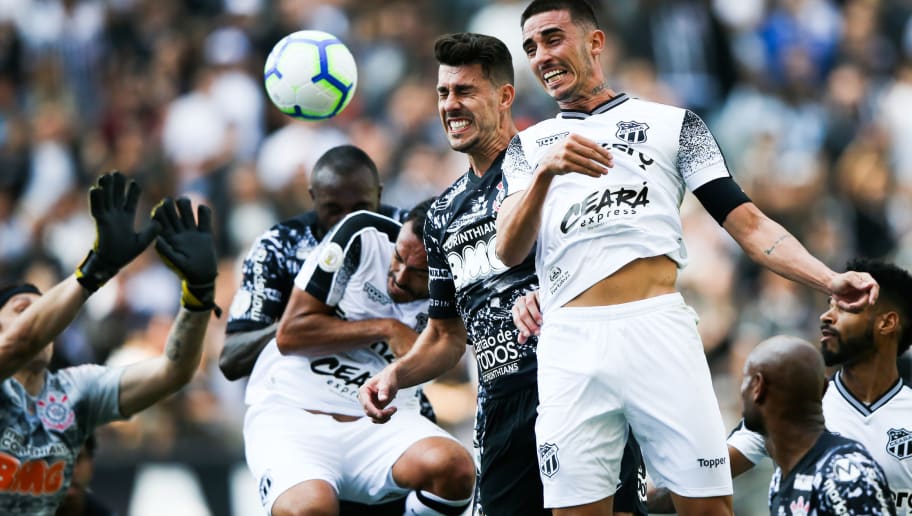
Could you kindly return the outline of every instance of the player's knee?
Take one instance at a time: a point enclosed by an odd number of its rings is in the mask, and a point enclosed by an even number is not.
[[[322,482],[317,482],[310,481],[299,484],[278,496],[272,507],[271,516],[337,516],[339,512],[338,501],[333,489]]]
[[[471,495],[475,480],[475,469],[473,461],[467,450],[456,442],[449,442],[445,445],[433,447],[422,458],[422,467],[425,471],[427,476],[438,489],[447,491],[436,493],[444,496],[449,496],[455,498],[465,498]]]

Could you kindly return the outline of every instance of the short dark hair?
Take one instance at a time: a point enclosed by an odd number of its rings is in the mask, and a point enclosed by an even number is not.
[[[424,200],[419,203],[410,210],[403,222],[403,225],[410,222],[413,222],[412,229],[413,232],[418,239],[422,241],[424,240],[424,228],[427,218],[428,211],[437,198],[436,196]]]
[[[11,299],[17,295],[22,294],[34,294],[41,295],[41,291],[34,285],[30,283],[22,283],[18,284],[14,284],[5,286],[0,289],[0,309]]]
[[[552,11],[559,11],[563,10],[568,11],[574,24],[581,25],[587,25],[598,30],[599,26],[598,20],[593,7],[587,0],[533,0],[522,13],[521,18],[520,27],[522,28],[530,17],[539,14]]]
[[[477,64],[481,65],[486,78],[496,85],[500,85],[505,83],[514,84],[514,73],[512,57],[508,48],[502,41],[494,37],[480,34],[463,32],[443,35],[436,40],[434,47],[435,57],[439,64],[450,66],[459,66]]]
[[[366,169],[370,172],[374,181],[379,185],[379,174],[375,163],[363,150],[353,145],[341,145],[332,148],[325,152],[316,162],[313,169],[312,177],[322,170],[327,170],[338,176],[347,177]]]
[[[912,275],[907,271],[893,264],[873,259],[860,258],[849,261],[846,267],[847,270],[868,273],[878,282],[880,289],[877,305],[887,305],[899,313],[902,330],[897,347],[897,355],[903,354],[912,345]]]

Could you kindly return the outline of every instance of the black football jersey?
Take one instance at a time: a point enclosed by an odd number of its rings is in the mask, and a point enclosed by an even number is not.
[[[430,295],[429,318],[444,318],[461,317],[465,324],[469,342],[474,347],[479,377],[479,401],[508,394],[535,381],[537,340],[533,337],[521,345],[517,343],[518,331],[512,320],[511,309],[516,299],[537,287],[533,253],[519,265],[508,269],[495,254],[496,235],[495,220],[505,194],[502,169],[503,152],[484,175],[480,178],[470,170],[440,195],[429,211],[425,227],[425,245],[428,252]]]

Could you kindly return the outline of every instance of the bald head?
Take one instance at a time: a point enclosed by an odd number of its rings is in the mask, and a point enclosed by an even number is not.
[[[820,350],[807,341],[792,336],[776,336],[761,342],[752,352],[746,361],[742,386],[745,424],[750,429],[764,433],[772,419],[784,419],[790,421],[799,421],[809,418],[822,418],[822,399],[826,381],[826,371]]]

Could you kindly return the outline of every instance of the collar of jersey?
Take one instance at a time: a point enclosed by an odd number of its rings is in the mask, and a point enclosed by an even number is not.
[[[888,402],[902,390],[903,386],[902,380],[900,379],[878,399],[869,405],[857,399],[842,382],[841,377],[842,371],[838,371],[833,378],[833,383],[845,400],[864,416],[868,416]]]
[[[594,115],[603,113],[629,100],[631,98],[625,93],[621,93],[599,105],[590,112],[574,110],[564,110],[562,109],[558,115],[559,118],[568,119],[584,119]]]

